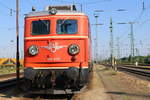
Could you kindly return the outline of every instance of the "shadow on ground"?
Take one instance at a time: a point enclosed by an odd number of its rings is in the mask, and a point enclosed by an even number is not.
[[[31,99],[29,100],[34,99],[32,100],[37,99],[56,99],[59,100],[57,99],[70,100],[72,98],[73,94],[68,95],[64,94],[55,95],[47,94],[34,94],[36,93],[32,94],[30,93],[29,95],[29,91],[24,92],[21,90],[16,88],[12,88],[10,89],[6,89],[4,90],[0,89],[0,99],[5,99],[3,100],[8,99],[16,98],[18,100],[20,98],[22,98]]]

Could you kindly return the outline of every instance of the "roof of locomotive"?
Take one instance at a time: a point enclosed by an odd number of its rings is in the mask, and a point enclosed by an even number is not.
[[[54,15],[86,15],[83,13],[78,11],[74,11],[73,9],[73,11],[67,10],[57,10],[57,13]],[[34,12],[30,12],[29,14],[26,14],[26,17],[30,17],[39,16],[52,15],[52,13],[51,15],[49,11],[42,11],[38,12],[32,11]]]

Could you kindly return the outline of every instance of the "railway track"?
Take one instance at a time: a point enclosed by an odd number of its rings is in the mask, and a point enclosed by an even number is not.
[[[133,67],[129,66],[118,66],[118,68],[117,66],[118,70],[127,72],[140,76],[147,78],[146,79],[150,80],[150,68],[141,67],[131,66]]]
[[[0,81],[0,89],[4,89],[15,85],[17,84],[17,79],[15,78],[16,74],[17,73],[10,73],[12,74],[8,74],[0,75],[0,79],[7,79],[3,81]],[[20,77],[20,82],[24,81],[23,80],[23,73],[24,72],[20,73],[21,79]]]
[[[23,88],[20,88],[21,90],[20,94],[23,95],[20,97],[27,98],[25,97],[29,98],[48,99],[53,100],[57,99],[56,100],[62,99],[60,100],[71,100],[74,95],[74,93],[71,93],[71,94],[67,92],[64,93],[66,94],[60,94],[62,95],[58,94],[54,95],[44,94],[40,93],[42,94],[34,93],[30,93],[30,91],[26,92],[27,91],[22,91]],[[3,91],[9,91],[11,87],[11,89],[16,88],[15,86],[17,85],[17,79],[15,78],[11,79],[8,79],[10,80],[0,82],[0,90]],[[17,75],[14,73],[13,73],[11,74],[0,75],[0,79],[5,78],[13,77]],[[20,81],[21,87],[23,82],[24,82],[24,78],[22,77],[21,76]],[[20,74],[23,75],[23,73]]]
[[[0,82],[0,89],[3,89],[8,88],[12,86],[15,86],[17,83],[17,79],[15,78],[16,79],[11,79],[6,81]],[[23,81],[23,78],[20,78],[20,82]]]
[[[133,74],[137,76],[138,74],[138,76],[143,78],[147,80],[150,80],[150,67],[148,66],[141,66],[127,65],[118,65],[117,68],[120,72],[121,71],[127,72]],[[111,65],[105,65],[103,66],[111,67]]]
[[[9,74],[4,74],[0,75],[0,78],[6,78],[15,77],[16,75],[16,73],[13,73]],[[21,72],[20,74],[22,77],[23,73],[23,72]]]
[[[121,66],[133,68],[141,69],[150,70],[150,66],[146,66],[140,65],[137,66],[133,65],[118,65],[116,66]]]

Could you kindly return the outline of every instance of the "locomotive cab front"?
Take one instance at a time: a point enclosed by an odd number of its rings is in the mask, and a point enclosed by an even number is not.
[[[72,88],[77,87],[82,84],[86,84],[88,76],[90,67],[89,65],[90,49],[90,41],[89,24],[88,17],[83,13],[73,10],[75,9],[67,10],[61,9],[61,10],[56,7],[48,7],[50,8],[56,8],[55,10],[51,9],[47,11],[37,12],[32,12],[26,15],[25,20],[25,32],[24,39],[25,57],[24,61],[25,69],[24,74],[25,78],[31,82],[31,87],[46,88],[58,87],[65,88]],[[62,5],[61,8],[63,8]]]

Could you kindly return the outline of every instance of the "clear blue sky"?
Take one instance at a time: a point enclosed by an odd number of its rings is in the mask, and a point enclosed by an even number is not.
[[[150,27],[149,29],[150,21],[150,0],[24,0],[20,0],[20,45],[21,53],[23,50],[23,37],[24,29],[23,31],[24,23],[24,14],[26,14],[31,11],[32,6],[34,6],[38,11],[42,11],[43,10],[45,6],[50,5],[71,4],[75,3],[77,6],[78,10],[80,10],[80,4],[84,5],[83,6],[83,12],[87,14],[89,16],[91,24],[95,24],[95,19],[93,15],[94,14],[94,10],[104,10],[104,12],[100,12],[99,15],[99,23],[103,23],[104,25],[98,27],[99,34],[98,35],[99,41],[98,39],[99,49],[99,57],[101,58],[108,57],[109,55],[109,46],[110,36],[109,27],[110,17],[112,17],[113,23],[114,45],[114,49],[116,49],[116,37],[120,37],[120,49],[121,57],[124,56],[128,56],[130,52],[130,40],[129,38],[130,28],[129,24],[123,25],[119,25],[116,23],[123,22],[128,22],[133,21],[138,22],[134,25],[135,47],[139,49],[139,54],[142,55],[150,54],[150,49],[149,44],[150,46],[150,39],[149,41],[150,35]],[[0,57],[4,56],[11,57],[15,55],[15,37],[16,37],[15,30],[15,1],[17,0],[0,0],[0,23],[1,21],[0,28]],[[92,34],[92,38],[95,38],[95,26],[91,26]],[[144,1],[145,3],[145,9],[146,10],[142,11],[142,2]],[[117,12],[116,10],[118,9],[125,9],[128,11],[121,12]],[[13,10],[11,16],[11,9]],[[14,40],[14,42],[11,42],[11,40]],[[116,51],[115,54],[116,56]]]

